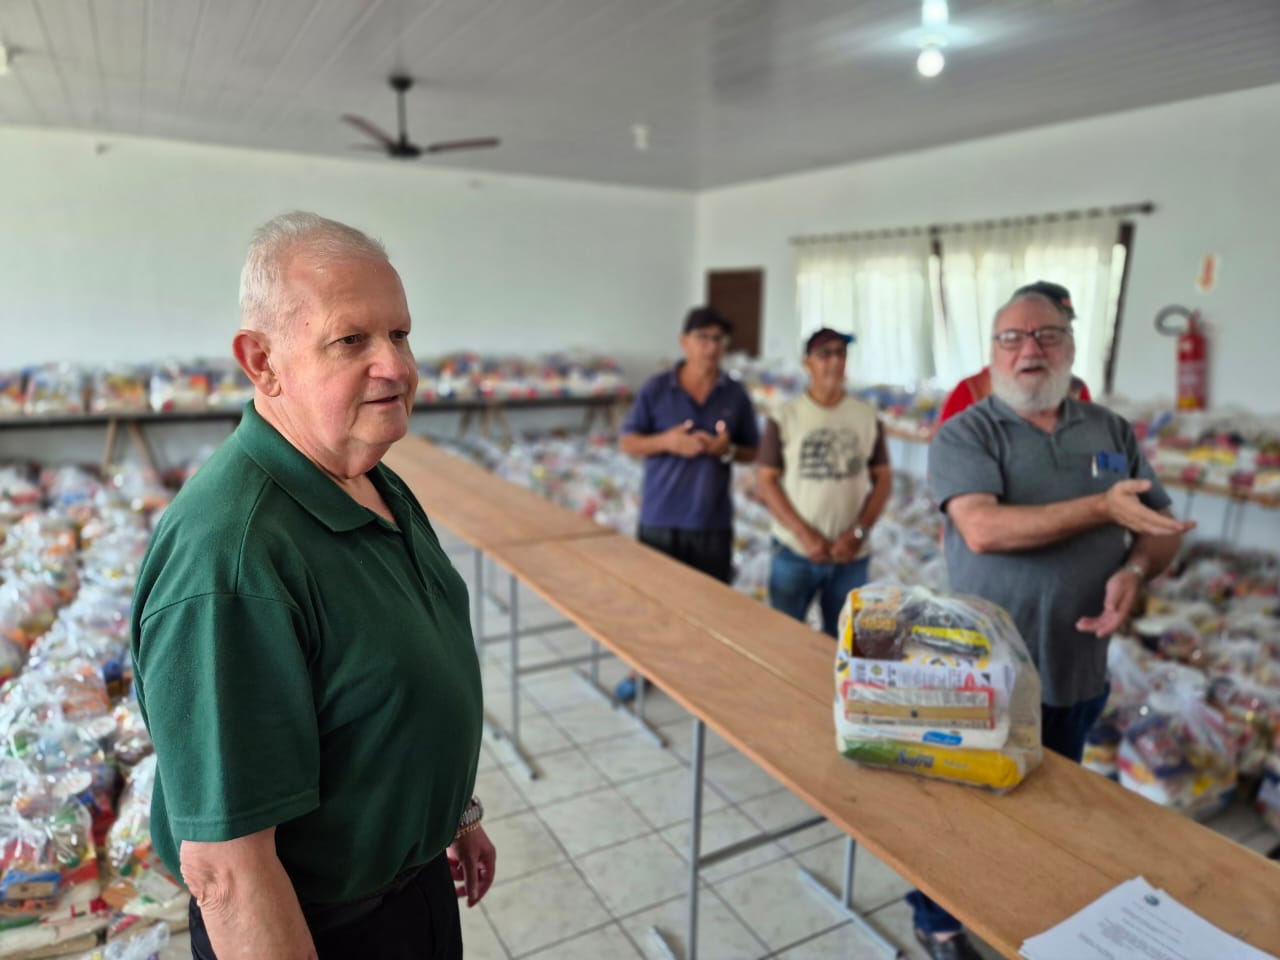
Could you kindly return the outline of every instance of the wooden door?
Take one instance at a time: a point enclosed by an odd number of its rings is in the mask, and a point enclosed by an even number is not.
[[[764,274],[762,269],[709,270],[706,275],[706,303],[727,318],[733,325],[733,337],[730,350],[756,357],[760,356]]]

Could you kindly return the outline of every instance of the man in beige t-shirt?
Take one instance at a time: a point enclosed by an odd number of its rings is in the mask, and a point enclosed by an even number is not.
[[[874,407],[845,393],[845,367],[850,336],[824,327],[807,340],[804,363],[811,379],[805,392],[780,406],[767,423],[757,457],[760,495],[772,514],[773,549],[768,593],[772,607],[803,621],[815,595],[820,601],[824,632],[836,637],[838,615],[849,592],[867,583],[870,529],[879,517],[891,490],[891,472],[882,430]]]

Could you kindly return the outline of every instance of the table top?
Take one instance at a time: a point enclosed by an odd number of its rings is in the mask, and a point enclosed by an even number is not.
[[[575,537],[617,537],[612,531],[588,518],[551,503],[534,492],[501,479],[480,466],[448,452],[422,438],[409,436],[394,445],[383,461],[409,484],[432,522],[448,528],[473,545],[486,550],[500,544],[552,540]]]
[[[832,709],[834,648],[830,639],[625,537],[507,545],[495,552],[496,560],[824,815],[966,922],[973,931],[1011,958],[1025,939],[1058,923],[1125,880],[1139,874],[1221,928],[1262,949],[1280,954],[1280,866],[1053,753],[1019,788],[1002,797],[976,788],[857,767],[835,751]]]

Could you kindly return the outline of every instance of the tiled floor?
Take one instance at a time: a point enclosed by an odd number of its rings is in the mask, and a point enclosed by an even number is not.
[[[690,811],[688,765],[691,724],[684,710],[657,691],[649,696],[645,712],[670,742],[664,750],[568,669],[530,675],[521,682],[521,736],[542,775],[530,781],[504,741],[484,738],[477,792],[486,802],[486,827],[498,851],[497,882],[482,904],[462,913],[467,960],[586,960],[666,956],[654,930],[661,927],[682,952],[687,924],[687,845]],[[801,866],[835,888],[843,872],[844,835],[826,823],[702,871],[698,956],[711,960],[878,958],[884,954],[801,876]],[[703,851],[810,816],[808,807],[708,730]],[[901,898],[910,886],[866,850],[857,851],[854,903],[910,957],[924,957],[912,937],[909,911]],[[509,647],[504,643],[487,644],[483,663],[487,711],[502,724],[510,721]],[[521,641],[520,663],[585,652],[589,640],[571,626]],[[1215,827],[1262,853],[1277,841],[1251,811],[1239,808],[1220,817]],[[525,627],[556,622],[561,616],[529,593],[521,591],[521,619]],[[601,662],[601,681],[611,688],[624,666],[607,658]],[[501,610],[488,603],[485,623],[491,635],[506,626]],[[466,576],[473,567],[461,549],[456,564]],[[184,956],[178,936],[172,956]]]

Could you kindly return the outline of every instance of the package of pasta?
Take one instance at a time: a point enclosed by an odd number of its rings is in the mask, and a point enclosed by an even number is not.
[[[858,763],[1005,791],[1019,784],[1040,762],[1040,680],[1015,625],[1003,609],[978,597],[937,594],[925,588],[876,583],[851,592],[841,613],[835,667],[835,719],[838,750]]]

